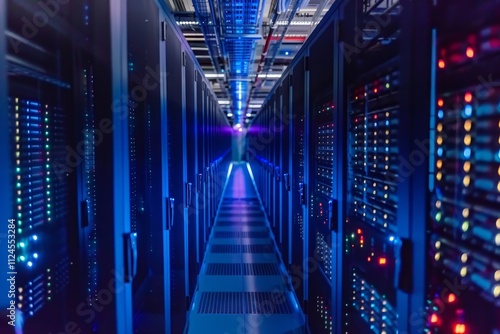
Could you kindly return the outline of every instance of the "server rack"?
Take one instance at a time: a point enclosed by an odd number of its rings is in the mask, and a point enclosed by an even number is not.
[[[123,299],[130,295],[130,286],[123,281],[122,241],[121,232],[126,228],[127,214],[121,205],[128,202],[128,180],[117,185],[117,178],[127,179],[128,171],[119,169],[108,162],[114,141],[126,140],[128,121],[112,126],[118,118],[111,110],[112,101],[124,93],[125,71],[118,71],[123,59],[116,56],[116,40],[107,36],[121,36],[114,29],[123,27],[124,15],[109,21],[109,7],[121,13],[120,3],[106,1],[98,4],[90,4],[85,1],[61,2],[40,8],[40,4],[9,1],[1,15],[8,20],[7,26],[2,26],[1,34],[9,41],[7,54],[2,53],[2,62],[6,59],[6,71],[2,71],[2,80],[8,79],[0,94],[10,100],[5,116],[12,117],[2,124],[10,138],[2,148],[10,157],[6,159],[7,201],[13,205],[4,211],[17,219],[16,263],[19,267],[15,303],[18,310],[17,325],[27,333],[71,330],[115,332],[131,326],[122,318],[125,312]],[[127,160],[127,145],[117,148],[112,160]],[[110,297],[109,282],[113,278],[113,287],[121,286],[121,292]],[[96,245],[103,255],[96,261]],[[112,201],[109,206],[99,205],[104,199]],[[102,35],[95,34],[97,30],[110,32]],[[106,271],[114,267],[118,274]],[[101,242],[106,236],[112,242]]]
[[[306,182],[306,141],[308,137],[305,124],[306,118],[306,103],[305,99],[306,91],[306,78],[305,74],[306,64],[305,56],[299,60],[293,70],[291,86],[292,86],[292,92],[291,97],[292,103],[290,107],[291,112],[294,116],[291,129],[292,135],[294,139],[292,143],[292,150],[291,183],[292,201],[291,205],[292,209],[291,225],[292,233],[291,241],[292,247],[292,264],[290,269],[291,278],[294,289],[299,301],[304,301],[306,284],[305,267],[304,259],[308,259],[305,253],[305,230],[307,215],[304,207],[307,203]],[[308,307],[302,303],[303,310]]]
[[[336,138],[335,133],[337,111],[333,97],[333,79],[335,74],[333,69],[334,51],[333,46],[336,27],[332,21],[310,47],[308,60],[309,64],[309,115],[308,136],[310,144],[307,153],[309,176],[307,182],[308,186],[308,258],[311,259],[307,267],[310,281],[309,286],[308,305],[309,327],[313,333],[333,333],[333,320],[332,289],[335,264],[332,257],[334,244],[334,234],[336,218],[336,200],[337,196],[334,179],[337,174],[336,157],[338,153],[334,150]],[[330,59],[327,63],[321,62],[323,58]]]
[[[290,183],[291,157],[290,150],[291,152],[292,133],[290,129],[293,116],[290,112],[290,77],[285,77],[281,85],[281,118],[282,130],[281,135],[282,139],[281,152],[281,189],[282,201],[279,209],[282,229],[282,243],[281,252],[283,260],[287,269],[291,267],[291,249],[292,245],[291,240],[291,232],[292,232],[290,224],[292,207],[291,206],[292,194],[290,190]]]
[[[500,329],[499,315],[500,277],[499,233],[499,175],[500,170],[499,139],[500,120],[498,107],[499,97],[498,85],[495,81],[499,74],[497,65],[500,54],[498,4],[493,1],[486,1],[473,6],[465,2],[438,1],[435,12],[445,19],[437,21],[433,35],[435,46],[432,70],[436,81],[433,91],[431,117],[429,199],[427,303],[426,308],[425,331],[431,333],[497,333]]]

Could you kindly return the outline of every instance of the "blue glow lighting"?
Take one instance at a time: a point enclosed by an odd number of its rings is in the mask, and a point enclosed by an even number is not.
[[[468,159],[470,158],[471,154],[471,149],[469,148],[465,148],[464,153],[464,157]]]
[[[467,105],[466,104],[465,109],[464,111],[466,116],[469,117],[472,115],[472,107],[471,105]]]

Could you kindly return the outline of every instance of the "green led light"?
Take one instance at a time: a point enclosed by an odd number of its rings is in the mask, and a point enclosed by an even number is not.
[[[353,239],[355,238],[355,234],[353,232],[351,235],[352,240]]]
[[[18,225],[21,226],[22,225],[22,221],[20,220],[18,220]]]
[[[25,261],[25,257],[22,255],[19,257],[20,261]]]
[[[20,228],[18,228],[18,234],[21,234],[22,233],[22,229]]]
[[[386,83],[385,87],[388,88],[390,88],[390,84],[388,83]]]
[[[44,133],[47,135],[49,135],[49,132],[47,131]]]
[[[17,188],[20,188],[22,186],[20,185],[22,184],[18,183],[16,184]]]
[[[51,211],[47,211],[47,214],[50,215],[51,213]]]
[[[18,213],[18,217],[21,218],[22,216],[22,214],[20,213]]]
[[[50,178],[46,178],[46,181],[49,182],[50,180]]]
[[[45,122],[48,122],[48,118],[45,118]]]
[[[436,221],[440,222],[438,221],[440,221],[442,217],[442,213],[440,212],[438,212],[435,217]]]
[[[46,285],[50,287],[51,285],[51,283],[46,283],[48,284]]]
[[[21,203],[21,198],[17,198],[17,202],[20,203]]]
[[[25,247],[25,243],[24,242],[20,242],[19,245],[22,249],[23,248]]]
[[[18,166],[16,169],[16,172],[20,172],[21,170]]]

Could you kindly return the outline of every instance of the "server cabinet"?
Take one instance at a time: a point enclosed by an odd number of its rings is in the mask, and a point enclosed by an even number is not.
[[[276,222],[276,230],[275,239],[281,254],[282,252],[282,233],[283,229],[282,224],[282,203],[283,199],[282,188],[282,168],[283,164],[282,162],[283,148],[282,144],[283,140],[284,123],[283,118],[282,103],[281,105],[282,95],[281,86],[278,86],[276,90],[277,91],[274,103],[274,114],[272,123],[274,134],[275,143],[274,170],[275,196],[275,200],[273,220]]]
[[[305,250],[305,229],[307,217],[305,213],[305,206],[307,203],[307,187],[305,175],[306,171],[306,144],[307,136],[305,122],[306,118],[305,101],[306,89],[305,85],[306,79],[306,62],[305,58],[301,58],[296,64],[293,69],[293,76],[291,82],[292,89],[291,98],[292,103],[289,107],[290,112],[294,115],[292,123],[292,160],[291,169],[292,215],[292,236],[291,240],[292,248],[292,264],[289,273],[291,277],[293,287],[299,301],[305,301],[305,296],[304,292],[307,284],[305,273],[306,270],[304,261],[307,257]],[[302,304],[303,309],[308,308]]]
[[[438,1],[435,13],[444,19],[438,21],[434,31],[435,45],[432,68],[436,81],[433,91],[430,146],[430,211],[428,231],[428,266],[426,316],[424,329],[430,333],[497,333],[500,329],[500,257],[499,253],[500,237],[499,200],[500,182],[500,122],[499,111],[500,91],[496,82],[499,74],[498,61],[500,56],[498,2],[488,1],[473,5],[464,1]]]
[[[184,121],[185,133],[183,140],[185,141],[184,163],[186,167],[185,184],[185,221],[186,245],[185,249],[186,263],[186,274],[188,278],[186,282],[188,285],[187,291],[188,305],[195,288],[198,269],[197,258],[197,227],[196,222],[197,214],[195,202],[196,196],[195,192],[196,182],[197,159],[196,144],[197,140],[196,121],[196,107],[197,91],[195,66],[192,59],[185,54],[185,76],[186,112]]]
[[[128,117],[129,121],[130,182],[130,230],[136,240],[137,256],[137,272],[133,282],[133,333],[144,333],[153,332],[166,333],[166,319],[165,296],[169,296],[165,275],[169,270],[166,252],[168,245],[166,219],[163,207],[168,194],[168,182],[164,174],[167,167],[167,142],[163,140],[162,133],[166,133],[167,119],[165,102],[162,98],[162,92],[165,88],[164,64],[161,60],[160,50],[161,36],[160,9],[154,1],[141,2],[127,1],[128,84],[130,100]]]
[[[197,71],[196,76],[197,93],[196,98],[196,115],[195,132],[197,133],[196,148],[196,157],[197,163],[195,185],[196,198],[195,202],[197,215],[196,218],[197,251],[196,258],[198,264],[202,263],[205,251],[205,247],[204,240],[206,232],[205,222],[205,215],[206,197],[204,177],[204,167],[206,163],[204,155],[206,135],[204,128],[205,106],[204,102],[205,96],[206,84],[201,73]],[[196,272],[199,273],[199,265]]]
[[[116,39],[110,37],[114,28],[123,26],[125,21],[120,18],[109,19],[110,6],[122,14],[123,7],[114,1],[91,4],[84,1],[57,3],[41,9],[38,3],[9,2],[0,15],[8,21],[0,33],[8,38],[7,53],[0,54],[7,67],[0,75],[8,78],[0,93],[8,98],[3,126],[8,138],[2,148],[7,154],[5,175],[10,185],[4,188],[12,206],[4,211],[15,219],[17,280],[14,301],[17,308],[16,328],[27,333],[35,333],[67,330],[121,332],[130,328],[130,323],[121,320],[125,312],[124,301],[130,294],[130,285],[123,280],[122,242],[121,233],[127,229],[128,213],[119,203],[128,203],[128,180],[116,187],[118,178],[127,178],[128,170],[120,170],[110,163],[110,152],[120,145],[111,161],[127,160],[127,145],[120,146],[126,139],[127,121],[112,127],[118,118],[109,107],[114,99],[126,92],[121,67],[124,63],[111,48]],[[96,246],[102,251],[103,256],[96,262]],[[112,201],[109,206],[99,205],[104,199]],[[94,34],[95,29],[109,33],[101,35]],[[88,48],[91,41],[96,49]],[[106,189],[98,194],[96,188]]]
[[[331,22],[310,47],[309,66],[309,136],[308,165],[309,171],[307,184],[309,185],[308,212],[308,253],[312,263],[308,266],[309,286],[308,309],[310,330],[315,333],[333,333],[333,302],[332,298],[333,288],[333,270],[336,266],[332,253],[338,249],[333,249],[335,237],[332,233],[337,232],[336,218],[337,192],[336,185],[337,165],[335,148],[337,139],[335,135],[337,110],[333,98],[334,60],[333,48],[335,28],[334,22]]]
[[[293,139],[292,136],[291,126],[294,116],[291,112],[290,103],[291,105],[290,84],[290,76],[286,76],[282,82],[281,109],[282,130],[281,134],[282,138],[281,159],[281,180],[282,184],[281,188],[282,200],[280,209],[282,229],[282,243],[281,254],[286,268],[289,268],[292,262],[291,257],[291,249],[292,245],[291,238],[292,230],[291,226],[292,208],[291,204],[292,198],[292,193],[290,187],[290,175],[292,163],[291,144]]]
[[[421,125],[429,115],[421,110],[428,110],[430,81],[428,64],[430,57],[429,2],[401,1],[357,4],[355,23],[357,33],[344,38],[348,76],[347,183],[347,195],[345,228],[344,291],[352,291],[342,299],[347,306],[345,330],[351,332],[376,332],[395,333],[399,331],[418,332],[411,326],[421,315],[416,315],[423,304],[423,263],[420,259],[424,251],[425,220],[421,213],[425,211],[426,157],[421,157],[421,161],[416,163],[412,159],[419,148],[417,141],[428,137],[428,128]],[[372,35],[369,28],[376,21],[381,33]],[[362,36],[364,43],[359,47],[359,40]],[[405,165],[409,158],[412,162]]]
[[[270,219],[272,220],[274,228],[274,236],[278,247],[280,247],[280,235],[281,231],[280,216],[281,214],[279,209],[280,203],[280,165],[281,143],[282,134],[281,136],[280,117],[280,92],[279,87],[277,87],[272,101],[272,114],[270,122],[270,126],[272,131],[272,146],[273,150],[272,159],[272,170],[271,170],[273,190],[272,195],[273,196],[272,201],[273,202]]]
[[[395,247],[396,236],[398,232],[398,156],[401,152],[397,141],[400,134],[400,116],[402,112],[400,105],[400,74],[398,45],[393,40],[376,48],[365,47],[358,55],[352,55],[351,62],[356,65],[349,88],[348,131],[347,216],[345,223],[345,244],[344,291],[349,291],[344,296],[346,307],[345,332],[354,333],[362,332],[387,333],[396,333],[398,316],[397,291],[394,281],[397,251]],[[391,24],[385,27],[384,35],[393,36],[399,31],[398,14],[401,9],[401,3],[389,8],[385,2],[374,8],[369,4],[360,4],[356,9],[358,20],[355,24],[359,29],[363,29],[367,23],[374,20],[380,13],[391,19]],[[379,43],[377,36],[370,40],[372,44]]]
[[[186,282],[186,246],[185,218],[186,174],[184,162],[185,158],[185,147],[186,143],[184,137],[186,128],[185,85],[185,72],[183,51],[181,42],[174,29],[167,25],[167,40],[165,44],[166,55],[167,83],[166,92],[167,102],[168,150],[168,166],[169,198],[174,199],[167,206],[168,211],[173,201],[172,213],[174,218],[170,231],[169,257],[170,261],[170,322],[168,326],[172,333],[181,333],[185,324],[187,307],[186,300],[188,286]]]

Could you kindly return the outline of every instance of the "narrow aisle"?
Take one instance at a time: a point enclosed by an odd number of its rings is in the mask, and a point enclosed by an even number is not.
[[[187,332],[193,334],[253,334],[264,333],[281,334],[304,333],[304,317],[290,285],[286,283],[286,272],[280,258],[263,209],[248,170],[247,164],[241,163],[233,166],[209,241],[204,261],[199,277],[198,286],[190,312]]]

